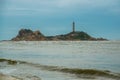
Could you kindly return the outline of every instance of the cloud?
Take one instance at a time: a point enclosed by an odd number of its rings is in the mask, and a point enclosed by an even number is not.
[[[6,5],[5,3],[6,8],[4,8],[5,10],[4,9],[4,14],[9,15],[13,15],[11,14],[16,15],[14,14],[19,15],[28,15],[26,14],[31,15],[42,14],[46,14],[50,13],[48,14],[61,13],[65,13],[69,12],[68,13],[76,11],[75,12],[79,11],[78,12],[78,13],[81,12],[97,9],[101,9],[105,10],[109,12],[118,13],[120,12],[119,7],[120,9],[120,4],[119,6],[120,1],[118,0],[6,0]],[[29,14],[30,13],[32,14]]]
[[[13,3],[22,4],[30,5],[29,4],[32,6],[33,5],[44,5],[49,6],[49,5],[53,6],[52,5],[56,6],[63,5],[61,6],[65,6],[78,5],[76,4],[83,6],[89,5],[87,6],[91,5],[95,5],[99,6],[108,5],[116,4],[117,3],[118,5],[119,0],[6,0],[6,2],[9,1]]]

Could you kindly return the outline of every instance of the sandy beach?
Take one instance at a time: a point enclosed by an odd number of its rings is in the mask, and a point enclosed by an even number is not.
[[[5,75],[1,73],[0,74],[0,80],[19,80],[21,79],[17,79],[11,76]]]

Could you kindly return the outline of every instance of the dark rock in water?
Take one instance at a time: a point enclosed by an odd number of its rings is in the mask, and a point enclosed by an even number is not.
[[[95,41],[100,40],[100,41],[105,40],[107,39],[101,38],[96,38],[92,37],[88,34],[82,31],[77,31],[71,32],[67,34],[54,36],[45,36],[39,31],[35,31],[33,32],[32,30],[28,29],[21,29],[16,37],[11,40],[14,41],[39,41],[48,40],[52,41],[63,40],[67,40],[65,41],[70,40],[91,40]]]
[[[33,32],[32,30],[28,29],[21,29],[16,37],[11,40],[16,41],[34,41],[45,40],[45,38],[43,34],[39,31],[37,31]]]
[[[16,65],[17,63],[17,61],[13,60],[1,59],[0,58],[0,62],[6,62],[10,65]]]

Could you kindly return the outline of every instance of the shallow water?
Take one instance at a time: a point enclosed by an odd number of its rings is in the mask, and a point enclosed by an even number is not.
[[[120,51],[120,41],[24,41],[16,42],[7,41],[3,42],[0,42],[0,58],[10,59],[17,60],[25,61],[33,63],[51,66],[57,66],[70,68],[89,69],[108,70],[114,72],[120,73]],[[70,77],[74,75],[60,73],[56,72],[46,71],[42,70],[38,70],[34,67],[35,69],[32,68],[32,71],[30,66],[27,66],[26,70],[28,70],[28,74],[30,70],[32,74],[30,75],[33,75],[33,73],[40,77],[44,80],[57,80],[55,79],[62,80],[79,80],[79,78],[74,77]],[[19,67],[14,66],[5,68],[1,68],[2,72],[3,72],[6,74],[4,70],[5,69],[7,69],[7,71],[12,70],[14,71],[9,73],[10,74],[14,75],[16,74],[25,73],[21,68],[25,66],[21,65],[21,67]],[[20,72],[16,71],[17,70],[14,70],[19,68],[20,70]],[[13,68],[14,69],[9,69],[9,68]],[[41,71],[41,73],[39,72],[37,71]],[[85,79],[84,79],[82,80],[87,80]],[[100,80],[102,80],[101,78]],[[38,74],[40,75],[37,75]]]

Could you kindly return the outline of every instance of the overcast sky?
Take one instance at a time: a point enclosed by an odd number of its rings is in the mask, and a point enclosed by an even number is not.
[[[35,30],[39,30],[44,34],[47,36],[52,35],[64,34],[70,32],[72,28],[72,22],[75,21],[76,25],[76,31],[84,31],[94,37],[104,37],[113,40],[120,40],[120,0],[0,0],[0,40],[2,40],[11,39],[11,38],[16,36],[18,31],[22,28],[25,28]]]

